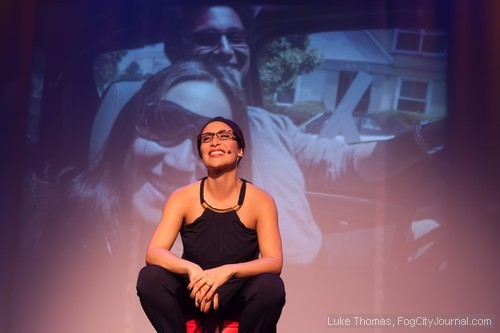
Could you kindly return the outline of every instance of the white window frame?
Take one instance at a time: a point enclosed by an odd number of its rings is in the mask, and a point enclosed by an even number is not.
[[[409,77],[398,77],[397,80],[393,103],[393,110],[397,110],[399,100],[405,100],[412,101],[421,102],[425,104],[425,108],[423,114],[428,114],[430,111],[430,105],[432,93],[433,86],[433,82],[431,80],[417,79]],[[404,81],[419,82],[426,83],[427,85],[425,100],[415,98],[401,97],[401,91],[402,85]]]
[[[428,56],[442,56],[446,55],[446,50],[443,52],[427,52],[422,50],[423,48],[424,37],[431,35],[441,35],[445,36],[447,34],[444,32],[431,32],[424,29],[415,30],[403,29],[394,29],[394,36],[392,46],[392,52],[394,53],[414,55],[417,54]],[[419,39],[419,43],[418,50],[406,50],[398,49],[397,46],[399,35],[399,33],[408,33],[418,35]]]

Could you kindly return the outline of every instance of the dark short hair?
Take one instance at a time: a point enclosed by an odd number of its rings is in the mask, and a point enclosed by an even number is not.
[[[219,116],[211,119],[202,127],[197,138],[197,147],[198,153],[201,159],[201,150],[200,152],[201,142],[200,135],[202,134],[204,129],[211,123],[216,122],[220,122],[224,123],[230,127],[234,134],[236,138],[236,142],[238,143],[238,147],[242,149],[244,152],[245,146],[245,142],[242,130],[241,129],[235,122],[229,119],[222,117]],[[238,160],[238,164],[239,162],[241,160]]]

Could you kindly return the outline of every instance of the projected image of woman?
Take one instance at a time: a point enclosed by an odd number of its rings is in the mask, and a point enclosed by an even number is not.
[[[162,206],[166,199],[174,190],[203,176],[203,165],[197,156],[195,134],[202,125],[215,116],[223,116],[237,121],[246,118],[244,99],[241,91],[230,76],[224,71],[198,61],[190,61],[177,64],[166,69],[147,82],[139,93],[127,104],[118,117],[104,146],[94,163],[74,181],[74,195],[95,200],[94,204],[110,220],[116,220],[120,211],[132,207],[139,220],[156,224],[161,214]]]

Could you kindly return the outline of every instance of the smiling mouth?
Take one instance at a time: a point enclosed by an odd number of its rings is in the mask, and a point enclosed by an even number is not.
[[[222,156],[225,155],[225,152],[221,150],[217,150],[209,152],[209,156],[212,157]]]
[[[213,57],[210,62],[214,65],[223,67],[227,70],[238,70],[238,72],[243,65],[233,59],[225,59],[227,60],[217,58],[213,59]]]

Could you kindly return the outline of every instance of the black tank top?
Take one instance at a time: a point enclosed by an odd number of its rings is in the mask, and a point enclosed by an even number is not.
[[[208,269],[227,264],[246,262],[258,258],[259,254],[259,250],[256,231],[248,228],[242,223],[234,209],[226,212],[218,212],[206,207],[204,211],[193,223],[183,226],[180,231],[184,249],[182,257],[199,265],[204,269]],[[238,203],[239,207],[243,204],[246,190],[246,181],[242,179],[243,182],[240,191]],[[200,187],[200,201],[203,205],[204,201],[204,197],[203,193],[206,177],[201,180]]]

